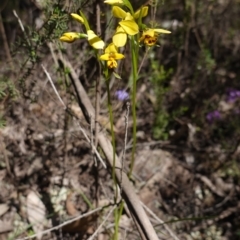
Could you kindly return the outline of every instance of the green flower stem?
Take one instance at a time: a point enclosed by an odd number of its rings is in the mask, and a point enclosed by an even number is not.
[[[118,234],[119,224],[120,219],[122,215],[124,204],[124,203],[122,200],[119,207],[118,205],[118,208],[115,208],[114,212],[114,216],[115,230],[113,239],[115,240],[119,240]]]
[[[90,30],[90,27],[86,17],[82,11],[80,11],[80,14],[81,16],[84,20],[84,25],[86,29],[86,31]]]
[[[137,88],[138,70],[138,44],[136,44],[136,38],[132,37],[130,42],[131,44],[131,50],[132,68],[132,95],[131,93],[132,99],[132,106],[133,124],[133,139],[132,154],[131,158],[130,169],[128,175],[130,179],[131,177],[135,160],[136,142],[136,137],[137,123],[136,118],[137,120],[136,113],[136,94]]]
[[[115,171],[116,147],[115,141],[115,137],[113,125],[113,114],[111,101],[110,90],[109,81],[109,77],[106,77],[108,101],[108,108],[110,121],[111,129],[112,142],[113,150],[113,161],[112,176],[114,183],[115,190],[114,199],[115,204],[117,204],[118,194],[117,181]],[[117,240],[119,239],[118,234],[119,228],[119,224],[120,218],[122,214],[124,204],[123,201],[122,201],[119,207],[114,209],[114,221],[115,223],[113,240]]]
[[[134,13],[134,11],[132,6],[130,2],[131,1],[125,0],[123,0],[124,5],[130,10],[132,16]]]
[[[112,177],[114,182],[115,188],[115,204],[117,201],[118,195],[117,187],[117,183],[115,171],[116,157],[116,147],[115,138],[113,122],[113,114],[111,100],[110,90],[109,81],[109,76],[106,81],[107,85],[108,104],[109,117],[110,121],[111,131],[112,142],[113,150],[113,160]]]

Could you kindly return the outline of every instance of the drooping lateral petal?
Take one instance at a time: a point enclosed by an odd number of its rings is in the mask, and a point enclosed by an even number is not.
[[[126,46],[125,45],[127,41],[127,35],[123,28],[121,26],[119,27],[118,27],[112,39],[115,46],[120,47]]]
[[[154,31],[155,32],[160,33],[169,34],[172,32],[164,29],[153,29]]]
[[[105,0],[104,3],[111,4],[109,5],[118,4],[123,4],[123,1],[121,0]]]
[[[148,12],[148,6],[145,6],[135,12],[133,16],[136,20],[137,19],[140,17],[140,13],[141,13],[141,17],[143,17],[147,16]]]
[[[102,60],[106,60],[105,61],[109,60],[109,54],[107,53],[108,54],[104,54],[100,56],[101,61]]]
[[[139,28],[136,22],[132,20],[123,20],[119,22],[119,24],[124,30],[128,35],[134,35],[138,33],[139,32]]]
[[[112,9],[113,16],[119,18],[124,19],[126,17],[127,13],[121,8],[117,6],[113,6]]]
[[[123,54],[119,53],[115,53],[114,55],[114,59],[119,60],[125,57]]]
[[[87,32],[89,44],[94,48],[97,49],[103,49],[103,48],[105,44],[103,41],[103,40],[100,39],[92,30],[88,30]]]
[[[71,16],[76,20],[81,23],[84,23],[84,19],[79,15],[74,13],[71,13]]]

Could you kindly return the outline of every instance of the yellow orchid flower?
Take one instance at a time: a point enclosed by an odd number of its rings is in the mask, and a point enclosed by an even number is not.
[[[140,13],[141,13],[141,17],[143,17],[147,16],[148,12],[148,6],[145,6],[136,11],[133,15],[133,16],[129,13],[125,11],[121,8],[117,6],[113,6],[112,10],[113,16],[118,18],[125,19],[130,15],[132,18],[133,19],[138,19],[140,17]]]
[[[113,37],[113,42],[117,47],[121,47],[125,45],[127,40],[127,35],[133,36],[139,32],[139,28],[132,15],[128,12],[126,12],[121,8],[117,6],[115,6],[112,8],[113,16],[123,19],[119,23],[120,27],[118,27]]]
[[[126,12],[121,8],[117,6],[113,6],[112,10],[113,14],[115,17],[123,19],[123,20],[119,22],[119,25],[123,28],[126,33],[126,34],[130,35],[134,35],[138,33],[139,32],[139,28],[136,22],[135,22],[133,17],[130,13]]]
[[[60,40],[66,42],[71,43],[75,41],[76,39],[81,38],[87,38],[89,43],[93,48],[98,49],[103,49],[105,44],[90,28],[87,20],[84,14],[82,12],[81,14],[82,16],[79,15],[74,13],[71,13],[71,16],[77,21],[85,25],[85,26],[87,33],[88,34],[72,32],[64,33],[60,38]]]
[[[101,60],[107,61],[107,64],[108,68],[112,69],[117,67],[117,61],[115,60],[119,60],[125,57],[124,56],[124,55],[120,53],[118,53],[117,47],[112,43],[111,42],[105,50],[105,53],[102,55],[100,57]]]
[[[145,45],[150,46],[152,46],[156,44],[159,34],[163,33],[164,34],[170,34],[171,32],[167,30],[163,29],[146,29],[148,30],[143,31],[143,33],[140,39],[139,38],[139,42],[142,42],[143,41]]]
[[[83,24],[84,24],[84,20],[80,15],[73,13],[71,13],[71,16],[77,21]]]
[[[67,32],[63,34],[60,38],[60,40],[64,42],[71,43],[75,41],[75,40],[80,38],[81,37],[79,33],[73,32]]]
[[[75,41],[77,39],[83,38],[87,38],[89,43],[93,48],[98,49],[103,49],[105,44],[92,30],[88,30],[87,33],[88,34],[73,32],[68,32],[63,34],[60,38],[60,40],[64,42],[71,43]]]
[[[88,30],[87,32],[89,44],[94,48],[97,49],[103,49],[105,44],[103,41],[103,40],[100,39],[92,30]]]
[[[105,0],[104,3],[111,4],[109,5],[118,4],[123,4],[123,1],[121,0]]]

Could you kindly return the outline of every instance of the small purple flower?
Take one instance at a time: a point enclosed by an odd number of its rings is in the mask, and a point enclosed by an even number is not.
[[[128,99],[129,98],[129,94],[124,90],[118,90],[115,92],[115,96],[116,96],[118,100],[123,101]]]
[[[218,110],[214,110],[216,111],[210,112],[206,115],[206,119],[210,122],[212,123],[213,122],[216,120],[217,120],[221,119],[221,115],[219,111]]]
[[[233,89],[228,92],[227,101],[229,102],[233,102],[237,99],[240,98],[240,90]]]

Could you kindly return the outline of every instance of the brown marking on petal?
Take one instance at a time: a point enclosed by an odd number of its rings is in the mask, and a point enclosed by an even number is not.
[[[148,35],[146,35],[144,41],[145,44],[149,46],[151,46],[155,45],[157,41],[157,37],[152,37]]]

